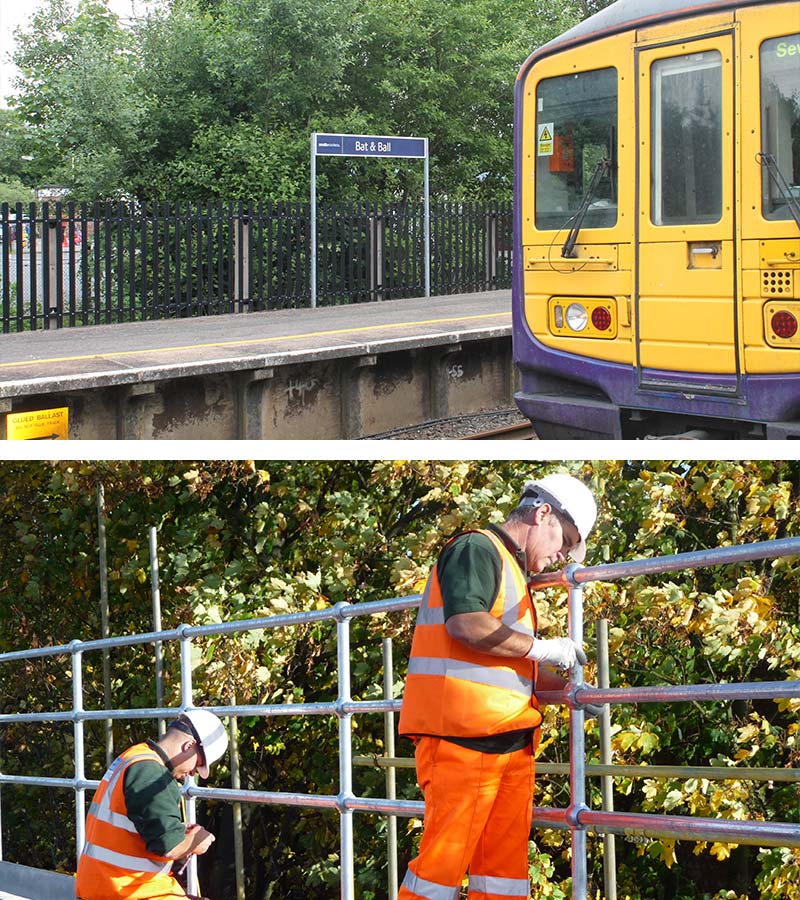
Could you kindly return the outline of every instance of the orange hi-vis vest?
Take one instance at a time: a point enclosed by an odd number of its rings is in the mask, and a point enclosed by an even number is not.
[[[123,752],[110,766],[94,795],[86,820],[86,841],[79,861],[76,882],[76,895],[84,900],[104,900],[148,898],[186,898],[186,893],[171,873],[173,860],[148,852],[144,841],[127,815],[124,793],[124,773],[130,765],[141,760],[155,761],[163,766],[163,759],[145,743],[140,743]]]
[[[427,581],[415,627],[399,723],[399,733],[406,736],[481,737],[537,727],[543,721],[534,692],[536,673],[535,663],[530,659],[498,656],[474,650],[451,637],[445,627],[442,596],[436,566]],[[536,612],[524,575],[512,554],[494,533],[481,530],[494,543],[502,563],[499,589],[490,613],[510,628],[534,638],[536,629]]]

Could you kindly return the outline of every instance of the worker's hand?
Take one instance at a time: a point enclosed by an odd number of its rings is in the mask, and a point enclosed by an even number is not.
[[[195,823],[187,826],[186,830],[187,836],[191,836],[192,840],[189,850],[189,854],[204,854],[215,840],[215,836],[200,825]]]
[[[586,664],[587,658],[582,648],[575,642],[568,638],[556,638],[554,639],[534,639],[532,644],[526,655],[526,657],[542,663],[564,669],[571,669],[577,661],[582,665]]]

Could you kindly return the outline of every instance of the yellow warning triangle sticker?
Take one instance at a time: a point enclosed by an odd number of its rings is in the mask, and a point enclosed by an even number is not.
[[[548,126],[544,126],[542,131],[539,136],[539,141],[548,141],[553,140],[547,127]]]

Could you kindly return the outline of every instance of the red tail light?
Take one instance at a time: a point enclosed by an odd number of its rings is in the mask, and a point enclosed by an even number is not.
[[[603,307],[596,307],[592,310],[591,317],[592,324],[598,331],[606,331],[611,325],[611,315],[607,309]]]
[[[798,324],[797,320],[793,314],[785,310],[781,310],[773,314],[771,321],[771,327],[776,336],[787,339],[793,337],[797,332],[798,328]]]

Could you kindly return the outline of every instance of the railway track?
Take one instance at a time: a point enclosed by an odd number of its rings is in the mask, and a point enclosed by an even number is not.
[[[517,440],[536,440],[538,439],[530,423],[526,422],[502,427],[458,438],[460,440],[485,440],[494,441]]]
[[[515,408],[489,411],[434,420],[381,433],[367,436],[362,439],[373,440],[525,440],[537,439],[529,422]]]

